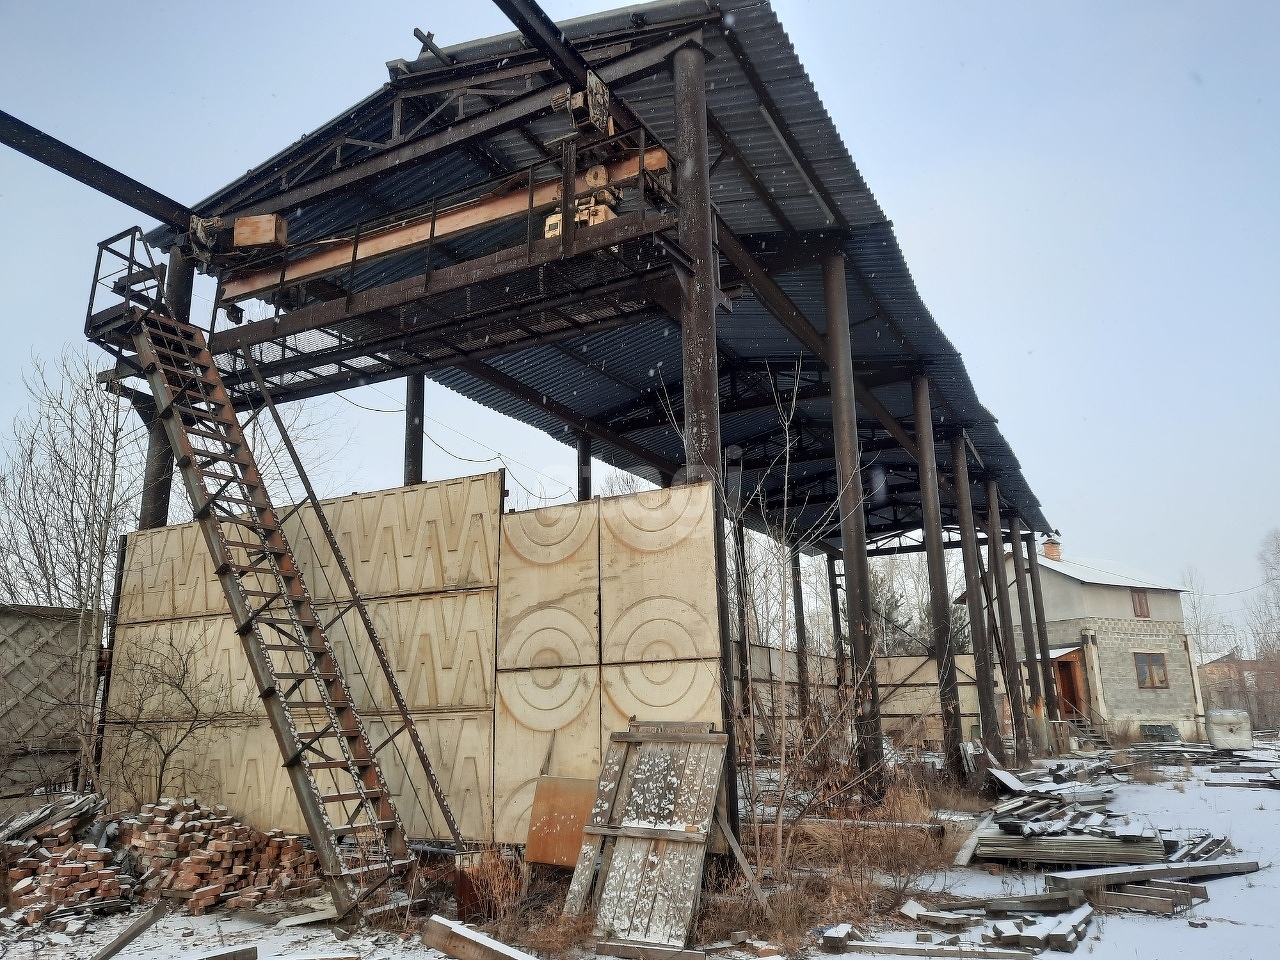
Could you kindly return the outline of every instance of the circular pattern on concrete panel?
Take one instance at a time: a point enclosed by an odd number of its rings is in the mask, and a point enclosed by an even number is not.
[[[620,540],[633,549],[644,552],[654,552],[667,549],[689,536],[699,525],[710,501],[709,487],[692,485],[644,492],[635,495],[605,502],[602,514],[611,532]]]
[[[511,789],[507,796],[499,799],[500,806],[495,813],[495,843],[525,844],[527,838],[531,815],[532,804],[537,784],[537,776]]]
[[[714,692],[716,683],[715,671],[706,663],[688,658],[702,657],[711,633],[702,615],[682,600],[668,597],[651,597],[638,602],[625,612],[615,625],[606,643],[607,659],[612,663],[604,667],[607,691],[623,715],[656,718],[678,704],[682,710],[696,709]]]
[[[624,611],[611,626],[602,646],[603,662],[628,664],[651,661],[718,657],[719,653],[715,632],[708,620],[700,611],[682,599],[660,595],[642,598]]]
[[[596,686],[597,667],[565,666],[556,661],[554,651],[548,650],[540,655],[532,668],[515,671],[500,671],[497,676],[498,693],[512,719],[519,725],[531,730],[550,731],[563,728],[579,717],[592,701]]]
[[[499,652],[498,669],[523,669],[535,667],[594,664],[598,659],[597,645],[594,633],[571,612],[563,607],[545,607],[531,609],[509,629]]]
[[[593,532],[595,503],[579,503],[546,507],[504,516],[505,548],[509,548],[527,562],[536,565],[549,565],[561,562],[581,548]]]

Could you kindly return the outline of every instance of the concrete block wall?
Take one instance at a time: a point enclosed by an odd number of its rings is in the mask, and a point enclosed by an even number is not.
[[[1096,645],[1089,650],[1089,692],[1094,708],[1099,709],[1115,733],[1138,737],[1140,724],[1174,724],[1184,739],[1202,739],[1203,733],[1188,640],[1182,621],[1087,617],[1049,622],[1047,626],[1051,649],[1079,648],[1082,630],[1094,630]],[[1139,688],[1134,653],[1164,653],[1169,686],[1164,689]],[[1021,630],[1015,627],[1018,652],[1022,655]]]

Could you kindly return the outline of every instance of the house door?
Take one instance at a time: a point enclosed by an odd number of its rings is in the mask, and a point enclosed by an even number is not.
[[[1075,660],[1064,657],[1054,661],[1055,673],[1061,713],[1065,719],[1079,719],[1085,716],[1082,692],[1078,672],[1078,664]]]

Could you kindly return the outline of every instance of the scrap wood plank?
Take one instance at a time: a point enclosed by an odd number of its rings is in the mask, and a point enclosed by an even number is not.
[[[1051,890],[1078,889],[1085,890],[1151,879],[1193,879],[1236,875],[1257,872],[1260,868],[1257,861],[1234,859],[1172,864],[1167,863],[1130,867],[1108,867],[1069,871],[1047,874],[1045,878],[1046,887]]]
[[[1143,895],[1116,892],[1111,890],[1101,890],[1089,894],[1097,906],[1126,909],[1142,912],[1173,916],[1176,912],[1176,905],[1173,900],[1151,895]]]
[[[614,940],[601,940],[596,943],[595,951],[598,955],[618,957],[627,960],[705,960],[706,954],[704,950],[674,949]]]
[[[169,906],[167,900],[161,899],[146,912],[132,922],[114,938],[93,955],[93,960],[108,960],[116,955],[166,914]]]
[[[537,960],[533,956],[469,928],[463,924],[434,914],[423,927],[422,938],[424,943],[458,960]]]
[[[985,817],[981,820],[957,852],[953,861],[953,865],[959,867],[967,866],[971,860],[984,830],[992,824],[994,817],[994,813],[988,812]]]
[[[583,843],[564,911],[567,916],[582,912],[590,898],[596,905],[597,932],[609,942],[684,950],[700,891],[703,866],[724,768],[727,736],[712,733],[712,724],[678,724],[669,730],[661,723],[633,723],[626,734],[612,734],[589,824],[584,828]]]
[[[908,944],[849,940],[846,945],[846,952],[877,955],[937,958],[961,958],[965,960],[1023,960],[1036,955],[1032,951],[1019,949],[988,947],[976,945],[942,945]]]

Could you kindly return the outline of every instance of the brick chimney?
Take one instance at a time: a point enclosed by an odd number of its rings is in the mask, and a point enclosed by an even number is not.
[[[1060,562],[1062,558],[1060,541],[1055,538],[1051,537],[1045,541],[1043,548],[1043,553],[1046,559]]]

